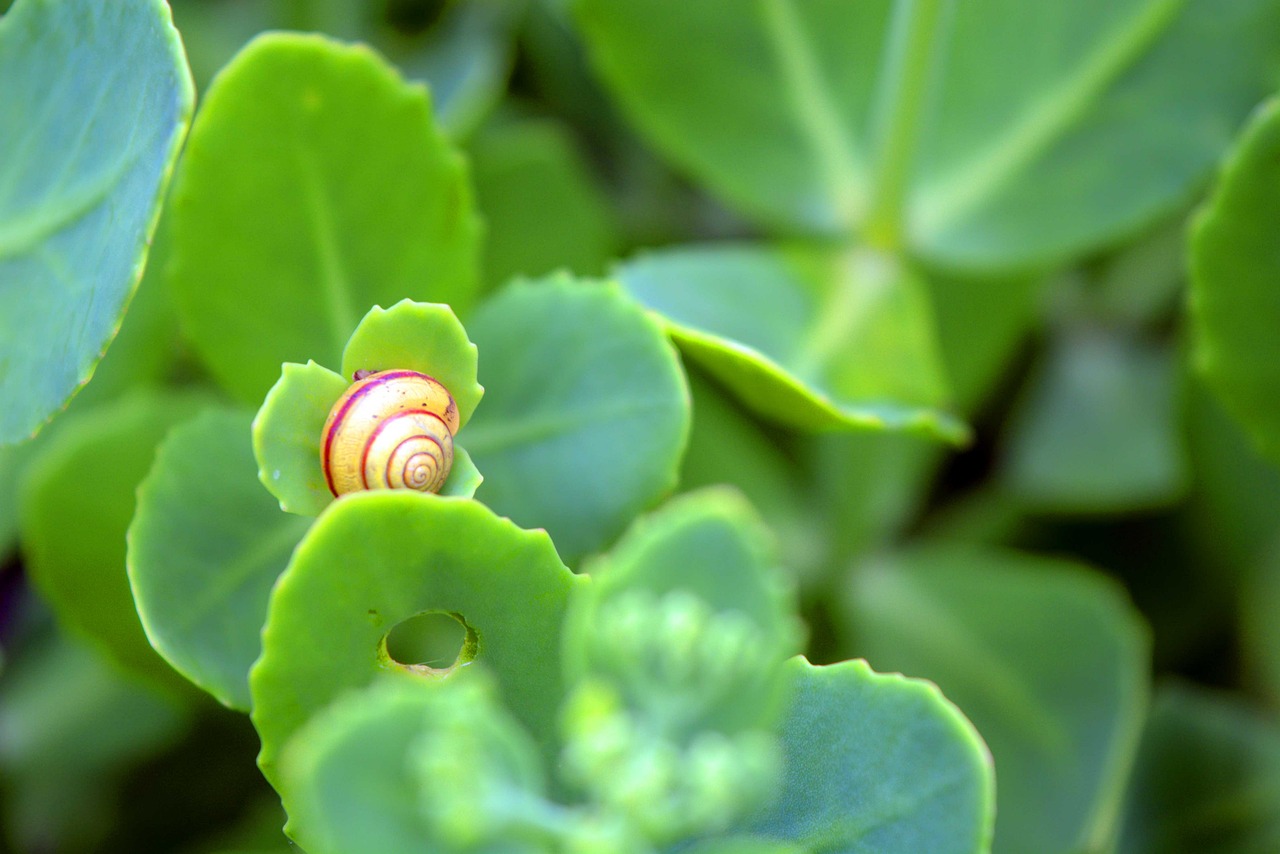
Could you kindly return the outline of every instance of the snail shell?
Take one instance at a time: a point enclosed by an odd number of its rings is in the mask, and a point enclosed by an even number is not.
[[[426,492],[438,492],[448,476],[453,461],[453,435],[460,425],[456,403],[446,388],[430,376],[409,370],[390,370],[364,375],[351,385],[330,411],[322,432],[321,462],[330,491],[337,496],[360,490],[391,488],[408,488]]]

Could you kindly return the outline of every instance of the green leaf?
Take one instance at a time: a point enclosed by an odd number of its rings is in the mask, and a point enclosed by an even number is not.
[[[807,849],[790,843],[756,838],[735,836],[727,838],[703,842],[684,850],[689,854],[807,854]]]
[[[1161,854],[1178,851],[1200,854],[1260,854],[1280,847],[1280,745],[1280,730],[1274,721],[1225,694],[1174,684],[1159,691],[1145,730],[1137,765],[1132,779],[1119,854]]]
[[[930,679],[967,714],[984,737],[994,757],[1000,807],[994,851],[1012,854],[1105,850],[1113,840],[1124,783],[1135,752],[1146,705],[1149,657],[1147,631],[1117,585],[1074,564],[999,551],[955,547],[919,550],[864,566],[854,577],[846,600],[858,651],[877,667]]]
[[[1052,512],[1117,512],[1170,504],[1187,488],[1188,471],[1180,433],[1175,386],[1177,367],[1169,348],[1143,342],[1101,329],[1083,328],[1061,332],[1052,342],[1020,405],[1007,424],[1003,484],[1036,510]]]
[[[960,278],[931,273],[925,278],[937,330],[937,343],[957,410],[966,415],[977,412],[992,394],[993,388],[1014,366],[1020,345],[1027,336],[1037,318],[1042,276]]]
[[[135,491],[152,464],[157,446],[172,426],[193,414],[204,401],[201,397],[187,394],[140,392],[68,418],[25,472],[22,488],[21,541],[27,569],[34,584],[49,601],[62,625],[95,643],[117,664],[163,683],[175,681],[169,668],[159,659],[145,637],[136,612],[125,568],[125,534],[135,510]]]
[[[325,477],[320,454],[324,425],[333,406],[351,384],[342,376],[313,362],[302,365],[288,362],[282,366],[280,378],[267,394],[252,424],[252,444],[261,483],[278,499],[280,509],[293,514],[315,517],[335,499]]]
[[[413,370],[433,377],[447,388],[457,404],[460,425],[465,427],[485,391],[477,382],[477,347],[468,339],[466,331],[448,305],[419,303],[403,300],[388,309],[375,306],[364,316],[348,341],[343,353],[342,374],[352,378],[357,370]]]
[[[214,79],[195,123],[175,188],[174,259],[171,274],[176,303],[194,347],[222,385],[245,403],[258,404],[286,361],[339,365],[343,348],[367,306],[408,298],[447,303],[464,312],[473,294],[478,227],[462,162],[434,125],[424,89],[404,83],[392,68],[366,47],[342,45],[316,36],[275,33],[257,37]]]
[[[801,581],[814,580],[823,556],[827,534],[818,523],[809,491],[811,487],[771,436],[713,385],[695,373],[689,379],[693,408],[692,427],[680,474],[680,488],[686,492],[717,484],[729,484],[741,490],[778,539],[782,565]]]
[[[257,480],[250,441],[250,418],[247,412],[211,408],[174,429],[160,446],[150,472],[138,487],[137,511],[128,529],[128,573],[139,617],[152,645],[174,669],[229,707],[247,711],[250,705],[247,673],[260,652],[259,634],[266,617],[269,591],[311,522],[282,512]]]
[[[1226,164],[1219,187],[1198,220],[1191,241],[1191,307],[1197,365],[1270,462],[1280,464],[1280,414],[1274,404],[1280,385],[1280,348],[1273,333],[1280,320],[1280,292],[1275,285],[1280,273],[1280,250],[1266,226],[1280,216],[1280,100],[1273,100],[1260,110]]]
[[[315,713],[345,691],[388,678],[428,678],[390,660],[385,651],[385,638],[395,625],[422,612],[436,611],[459,615],[477,640],[470,653],[496,677],[502,698],[550,756],[554,751],[555,722],[562,694],[559,640],[564,609],[578,579],[562,565],[546,533],[525,531],[473,501],[422,494],[402,489],[353,493],[332,504],[306,534],[273,591],[262,636],[263,653],[249,675],[254,722],[263,743],[258,763],[269,780],[279,782],[277,758],[286,740]]]
[[[930,683],[893,674],[877,674],[862,660],[816,668],[799,656],[788,663],[787,672],[793,684],[790,707],[781,729],[785,755],[785,776],[774,808],[752,828],[759,833],[799,843],[806,850],[852,854],[979,854],[990,850],[995,808],[991,758],[973,725]]]
[[[3,680],[4,701],[0,703],[0,774],[7,784],[4,805],[5,843],[23,851],[103,851],[104,840],[121,811],[117,798],[122,789],[113,784],[121,772],[172,747],[190,723],[187,711],[170,696],[127,678],[94,651],[58,633],[32,640],[6,669]]]
[[[877,247],[903,247],[949,267],[1021,267],[1065,259],[1135,230],[1177,207],[1210,169],[1253,104],[1273,87],[1272,67],[1280,22],[1275,0],[1083,0],[1071,3],[1009,3],[998,0],[826,3],[653,0],[578,0],[579,19],[597,69],[642,131],[679,166],[744,212],[774,229],[844,237],[859,232]]]
[[[938,111],[920,140],[918,175],[911,192],[910,245],[947,263],[969,266],[1028,265],[1069,257],[1135,232],[1176,210],[1208,175],[1255,104],[1275,87],[1273,65],[1280,40],[1280,5],[1273,0],[1088,0],[1084,2],[1007,4],[994,0],[958,3],[946,47],[948,59],[936,69]],[[1043,49],[1050,37],[1055,49]]]
[[[168,216],[161,216],[147,258],[147,267],[114,339],[94,371],[93,380],[80,391],[68,406],[68,412],[109,401],[140,385],[157,386],[172,375],[179,360],[179,331],[176,314],[163,275],[168,256]]]
[[[947,395],[927,292],[918,278],[889,258],[862,251],[785,250],[748,245],[689,247],[642,255],[622,265],[616,273],[632,296],[661,316],[684,352],[738,395],[752,410],[784,424],[811,430],[836,427],[919,431],[955,442],[964,441],[968,431],[957,419],[938,409]]]
[[[324,425],[333,407],[351,383],[345,378],[311,361],[304,365],[285,363],[280,378],[268,393],[254,421],[253,438],[260,479],[287,512],[315,517],[333,500],[321,463],[321,443]],[[363,318],[345,347],[342,372],[352,378],[358,370],[408,369],[434,376],[452,393],[462,425],[466,424],[484,392],[476,381],[477,351],[448,306],[401,301],[389,310],[374,306]],[[483,480],[466,451],[455,445],[455,465],[440,493],[470,497]]]
[[[502,827],[505,810],[518,811],[522,795],[531,800],[542,788],[540,758],[532,741],[496,703],[491,691],[480,689],[471,673],[437,683],[382,683],[342,698],[316,715],[289,743],[281,762],[290,834],[312,854],[376,851],[380,854],[416,854],[423,851],[516,854],[546,851],[544,847],[524,844]],[[481,836],[475,845],[464,844],[467,835]]]
[[[479,135],[470,146],[477,201],[488,226],[483,258],[484,275],[487,286],[494,289],[516,275],[539,276],[562,268],[581,275],[601,275],[620,242],[609,204],[567,130],[552,122],[530,120],[500,126]]]
[[[166,4],[158,0],[101,3],[94,0],[22,0],[0,20],[0,263],[0,400],[0,446],[20,441],[35,433],[89,378],[116,331],[141,274],[167,181],[188,123],[194,95],[181,45]]]
[[[689,428],[688,392],[677,357],[658,326],[613,285],[586,284],[559,275],[536,283],[517,283],[486,302],[468,328],[482,355],[481,375],[486,391],[485,403],[460,437],[486,478],[476,497],[522,526],[546,528],[563,558],[570,563],[608,543],[638,513],[673,488]]]

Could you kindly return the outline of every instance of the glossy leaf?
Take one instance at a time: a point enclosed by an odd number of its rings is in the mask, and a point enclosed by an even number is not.
[[[382,854],[416,854],[426,849],[443,854],[466,851],[481,854],[534,854],[548,849],[523,842],[498,828],[504,810],[519,811],[521,794],[532,800],[542,789],[540,758],[532,741],[494,701],[491,692],[476,689],[472,672],[440,683],[383,683],[340,699],[313,718],[289,744],[282,761],[290,834],[312,854],[338,854],[373,849]],[[501,836],[497,844],[458,845],[447,830]],[[434,761],[443,766],[463,758],[467,767],[456,767],[451,779],[439,779],[422,773]],[[442,809],[450,811],[451,827],[443,828],[432,820]],[[489,823],[489,828],[474,827],[477,822]]]
[[[847,602],[857,651],[876,667],[930,679],[969,716],[988,744],[994,757],[999,806],[994,851],[1018,854],[1033,850],[1047,854],[1104,848],[1114,840],[1124,783],[1135,753],[1146,706],[1149,645],[1145,629],[1119,589],[1110,582],[1073,564],[991,550],[956,547],[917,551],[867,565],[855,574]]]
[[[991,758],[973,725],[931,683],[894,674],[879,674],[861,660],[816,668],[800,656],[788,662],[787,673],[793,684],[790,707],[781,727],[785,756],[785,777],[774,808],[753,828],[758,833],[799,843],[803,850],[874,854],[979,854],[990,850],[995,807]]]
[[[496,127],[479,135],[470,146],[477,201],[486,219],[487,231],[482,260],[486,285],[493,289],[515,276],[540,276],[563,268],[581,275],[601,275],[619,245],[619,235],[607,200],[567,130],[547,121],[526,121]]]
[[[276,378],[282,363],[311,360],[338,366],[343,348],[366,308],[407,298],[448,303],[463,312],[473,294],[478,230],[462,162],[434,125],[424,89],[403,83],[394,70],[369,49],[298,34],[266,34],[252,41],[212,83],[195,124],[175,188],[174,257],[171,277],[184,326],[196,350],[222,385],[245,403],[257,405]]]
[[[1122,854],[1161,854],[1178,851],[1200,854],[1260,854],[1280,846],[1280,802],[1274,795],[1280,787],[1280,729],[1273,719],[1226,695],[1176,684],[1165,687],[1157,696],[1143,736],[1142,746],[1131,784],[1123,832],[1118,850]]]
[[[254,421],[253,440],[261,482],[279,499],[282,510],[301,515],[317,516],[333,499],[320,459],[324,428],[328,415],[352,381],[312,361],[304,365],[284,363],[279,379],[268,393]],[[408,369],[431,375],[449,389],[457,405],[460,423],[465,425],[484,392],[476,381],[477,353],[449,306],[402,301],[388,310],[376,306],[365,315],[345,346],[342,370],[351,379],[360,370]],[[455,463],[440,494],[470,497],[483,479],[465,450],[455,444]]]
[[[150,468],[158,445],[171,427],[193,414],[204,401],[196,395],[136,393],[112,403],[87,410],[62,425],[25,472],[22,490],[22,548],[30,577],[54,609],[62,625],[89,639],[119,665],[161,681],[172,681],[173,674],[148,643],[138,619],[125,568],[125,534],[135,509],[135,490]]]
[[[1260,111],[1228,161],[1218,189],[1198,221],[1191,241],[1192,315],[1198,365],[1231,412],[1246,427],[1257,446],[1272,463],[1280,464],[1280,415],[1273,404],[1280,386],[1280,351],[1273,333],[1280,318],[1280,292],[1275,285],[1280,272],[1280,250],[1266,226],[1280,215],[1280,101],[1271,101]]]
[[[676,355],[657,324],[613,286],[577,282],[561,276],[543,281],[515,285],[488,300],[467,327],[481,354],[480,378],[486,389],[485,401],[460,437],[486,479],[476,498],[522,526],[545,528],[569,564],[613,539],[635,515],[674,487],[689,422],[688,390]]]
[[[1022,402],[1007,424],[1004,485],[1037,510],[1054,512],[1115,512],[1169,504],[1185,489],[1189,474],[1179,431],[1175,381],[1178,369],[1168,348],[1150,345],[1101,330],[1082,329],[1061,334],[1051,345]]]
[[[93,0],[22,0],[0,20],[0,286],[0,399],[0,445],[18,442],[35,433],[89,378],[116,331],[142,272],[166,183],[191,114],[193,91],[183,52],[166,4],[160,0],[131,0],[104,4]]]
[[[385,651],[385,636],[399,623],[421,612],[436,611],[460,615],[478,639],[476,657],[496,678],[501,696],[546,752],[553,749],[556,716],[562,694],[558,640],[567,600],[578,579],[563,566],[545,533],[524,531],[473,501],[427,495],[405,490],[353,493],[332,504],[313,525],[274,588],[262,637],[263,653],[250,674],[254,723],[264,744],[258,763],[269,780],[279,783],[277,758],[287,739],[314,714],[342,693],[385,678],[429,679],[391,661]]]
[[[281,512],[272,496],[258,483],[250,442],[250,418],[247,412],[212,408],[174,429],[160,447],[150,472],[138,487],[138,509],[128,529],[128,573],[139,617],[152,645],[172,667],[227,706],[247,711],[250,704],[247,673],[260,651],[259,635],[266,618],[268,594],[311,521]]]
[[[892,260],[867,252],[838,253],[734,245],[685,248],[642,255],[622,265],[616,273],[630,294],[665,319],[670,332],[686,354],[733,391],[751,408],[771,420],[810,430],[840,427],[919,431],[958,443],[968,435],[963,423],[939,409],[948,396],[927,293],[919,279]]]
[[[1075,255],[1152,222],[1178,205],[1210,169],[1253,104],[1271,89],[1280,9],[1273,0],[1085,0],[1079,3],[1008,3],[997,0],[799,3],[767,0],[745,9],[733,1],[686,3],[681,0],[580,0],[578,16],[597,68],[641,130],[678,165],[740,209],[776,230],[842,236],[858,231],[878,246],[904,246],[950,267],[990,268],[1034,265]]]

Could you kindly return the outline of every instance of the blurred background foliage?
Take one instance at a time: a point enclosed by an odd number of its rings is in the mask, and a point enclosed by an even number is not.
[[[1262,458],[1190,366],[1185,305],[1187,204],[1163,221],[1063,269],[956,284],[943,275],[928,277],[941,354],[959,410],[969,416],[975,440],[960,451],[902,433],[802,434],[758,419],[691,363],[695,426],[682,474],[682,490],[735,479],[774,528],[800,581],[812,662],[866,656],[875,669],[927,674],[935,651],[895,642],[895,620],[930,620],[933,612],[894,609],[933,600],[980,618],[985,609],[1023,611],[1032,622],[1059,617],[1060,600],[1042,606],[1018,589],[1019,572],[1055,572],[1053,561],[1013,556],[1012,550],[1091,564],[1127,593],[1150,628],[1154,691],[1123,816],[1120,851],[1280,851],[1280,491],[1280,472]],[[91,384],[36,442],[0,450],[0,632],[4,669],[0,676],[0,851],[283,851],[278,801],[253,764],[258,741],[248,721],[187,687],[142,645],[129,674],[84,640],[96,630],[59,623],[29,577],[42,553],[18,545],[20,528],[41,530],[40,491],[54,488],[40,471],[73,468],[74,432],[100,432],[93,419],[120,424],[103,406],[137,414],[136,387],[201,384],[201,370],[186,350],[162,284],[166,251],[163,219],[147,272],[121,332]],[[559,0],[171,0],[199,92],[249,37],[270,28],[314,30],[375,45],[411,79],[427,82],[442,126],[466,154],[484,224],[483,286],[563,268],[596,276],[639,250],[697,242],[761,238],[764,233],[679,173],[636,133],[588,66],[579,30]],[[1121,661],[1086,634],[1058,639],[1090,669],[1060,677],[1086,680],[1111,667],[1118,693],[1143,692],[1143,638],[1124,638]],[[119,527],[139,474],[117,470],[75,510],[80,518]],[[995,701],[981,672],[942,687],[983,728],[981,706]],[[947,569],[991,571],[988,588],[949,593]],[[79,555],[84,562],[122,563],[120,553]],[[110,457],[110,430],[93,456]],[[1049,656],[1034,645],[1014,653]]]

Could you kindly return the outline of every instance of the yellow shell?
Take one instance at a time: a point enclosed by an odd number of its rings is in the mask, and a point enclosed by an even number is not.
[[[321,440],[321,463],[331,492],[337,496],[360,490],[390,488],[408,488],[426,492],[438,492],[448,476],[453,461],[453,435],[460,425],[456,404],[447,389],[432,377],[414,371],[393,370],[374,373],[355,382],[333,406],[324,427]]]

